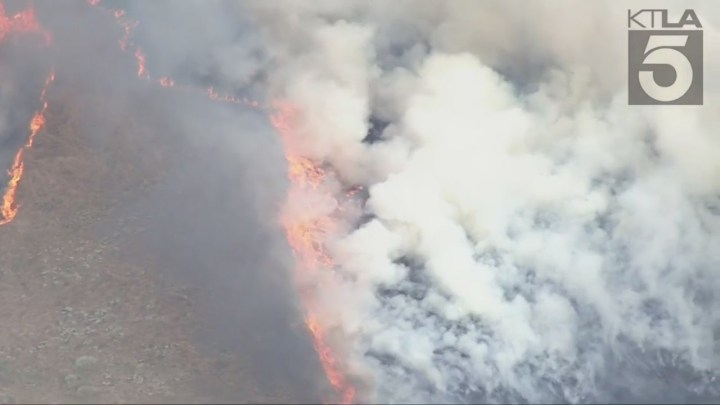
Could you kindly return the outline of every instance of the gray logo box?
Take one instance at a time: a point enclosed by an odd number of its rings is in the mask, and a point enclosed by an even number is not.
[[[628,30],[628,101],[630,105],[703,105],[703,30]]]

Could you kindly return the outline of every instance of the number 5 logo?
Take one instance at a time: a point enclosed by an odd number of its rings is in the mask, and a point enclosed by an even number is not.
[[[702,104],[702,32],[693,30],[678,30],[656,31],[634,30],[629,33],[629,104]]]
[[[652,70],[642,70],[638,72],[640,85],[647,95],[658,101],[665,102],[676,100],[685,95],[692,85],[693,73],[692,65],[686,56],[681,52],[673,48],[682,48],[686,46],[688,35],[650,35],[648,40],[644,55],[643,65],[666,65],[671,67],[675,73],[675,79],[673,83],[668,86],[663,86],[657,83],[655,79],[655,72]]]

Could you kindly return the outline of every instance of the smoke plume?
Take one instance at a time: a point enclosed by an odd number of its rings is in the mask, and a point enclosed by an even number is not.
[[[357,208],[343,217],[350,229],[327,237],[340,286],[320,291],[327,319],[332,319],[352,370],[367,386],[365,400],[401,402],[473,402],[706,401],[718,396],[718,269],[720,164],[717,134],[718,58],[717,8],[705,2],[692,4],[702,16],[706,38],[706,102],[704,107],[656,108],[628,107],[625,86],[626,9],[610,3],[450,2],[357,3],[353,2],[259,4],[252,6],[271,45],[270,92],[299,109],[293,147],[308,157],[330,166],[341,184],[362,186],[366,193],[347,205]],[[340,194],[337,185],[328,183],[326,189]]]

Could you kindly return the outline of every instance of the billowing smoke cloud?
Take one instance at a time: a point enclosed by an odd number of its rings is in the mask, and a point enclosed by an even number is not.
[[[717,137],[718,55],[717,8],[705,2],[691,4],[702,17],[706,41],[705,107],[628,107],[626,88],[626,8],[609,2],[578,3],[562,2],[395,2],[391,4],[285,2],[252,6],[266,33],[275,63],[268,74],[271,94],[291,101],[302,113],[294,145],[307,156],[330,165],[344,183],[366,187],[359,226],[330,243],[343,285],[340,291],[324,291],[328,312],[349,347],[348,358],[358,375],[371,385],[365,400],[404,402],[553,401],[689,401],[717,399],[720,329],[718,307],[720,141]]]
[[[329,169],[331,177],[320,193],[334,194],[343,205],[341,232],[328,236],[327,245],[336,266],[305,282],[314,285],[324,321],[331,323],[333,342],[359,389],[361,402],[669,402],[710,401],[720,396],[720,249],[720,119],[718,115],[720,56],[719,7],[709,2],[637,2],[632,7],[694,8],[702,21],[705,37],[705,106],[633,107],[626,105],[626,6],[612,2],[524,1],[269,2],[157,1],[122,4],[139,21],[134,40],[143,45],[150,68],[196,86],[216,86],[241,95],[290,103],[298,113],[289,148]],[[286,250],[273,226],[284,188],[279,144],[267,139],[276,135],[252,118],[174,101],[160,109],[193,152],[203,150],[202,158],[177,161],[167,184],[142,205],[155,213],[148,247],[174,269],[213,287],[220,298],[209,307],[224,326],[216,331],[223,339],[254,334],[243,325],[260,325],[279,312],[255,361],[281,364],[295,355],[272,356],[274,348],[294,346],[280,325],[292,318],[274,305],[296,299],[281,281],[291,279]],[[333,204],[317,204],[314,215],[336,215]],[[256,312],[237,316],[237,307],[259,302]],[[209,142],[202,131],[211,126],[223,134]],[[352,186],[363,187],[349,202],[342,194]],[[49,19],[59,25],[76,17],[59,14]],[[179,189],[198,196],[171,201]],[[247,171],[239,186],[233,173]],[[239,299],[234,288],[244,289],[247,299]],[[76,72],[78,83],[88,75]]]

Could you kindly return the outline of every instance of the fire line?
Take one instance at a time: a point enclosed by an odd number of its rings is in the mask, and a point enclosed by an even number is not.
[[[332,218],[317,218],[311,221],[285,221],[284,225],[287,238],[298,261],[298,268],[326,266],[330,265],[332,261],[316,238],[333,227]],[[302,298],[306,311],[304,322],[312,338],[314,347],[317,353],[327,379],[341,398],[342,404],[350,404],[355,402],[356,389],[348,382],[341,369],[340,362],[327,341],[326,333],[320,320],[310,309],[309,299],[306,295]],[[118,25],[123,27],[124,34],[119,43],[123,51],[130,52],[132,47],[137,66],[137,77],[154,82],[165,88],[179,88],[174,80],[166,76],[155,79],[150,74],[147,68],[145,55],[141,48],[130,41],[132,29],[138,26],[137,21],[128,21],[125,10],[111,9],[103,9],[112,13]],[[308,159],[292,155],[288,149],[286,153],[289,166],[288,174],[292,185],[288,199],[292,199],[295,191],[304,187],[318,189],[325,175],[321,168]],[[263,106],[256,101],[218,93],[214,87],[209,87],[204,92],[209,99],[233,104],[240,104],[272,111],[271,122],[284,139],[291,135],[291,128],[289,124],[291,109],[285,108],[280,104],[273,106],[278,108]],[[87,0],[91,6],[100,6],[101,0]],[[181,89],[195,91],[185,87]]]
[[[281,222],[285,230],[286,236],[297,261],[296,268],[297,272],[331,270],[334,263],[324,246],[323,240],[326,235],[331,233],[336,229],[337,225],[332,217],[323,215],[306,218],[298,218],[294,216],[283,217]],[[286,157],[288,164],[288,176],[290,183],[288,202],[292,202],[294,198],[308,191],[320,193],[332,199],[329,191],[323,189],[323,182],[328,174],[311,160],[295,154],[288,142],[293,135],[293,126],[297,112],[293,106],[284,102],[275,102],[275,112],[271,117],[271,123],[286,143]],[[305,311],[304,320],[312,338],[314,346],[327,379],[340,398],[343,404],[351,404],[355,402],[356,390],[344,373],[343,366],[328,341],[326,328],[318,314],[313,309],[313,297],[301,290],[301,297]]]
[[[259,102],[245,98],[241,98],[228,94],[219,94],[213,86],[209,87],[203,91],[193,87],[178,85],[174,79],[164,76],[157,78],[152,76],[147,68],[146,55],[140,46],[132,42],[131,38],[133,30],[139,25],[138,21],[128,19],[126,11],[121,9],[114,9],[106,8],[101,5],[101,0],[87,0],[90,5],[112,14],[116,22],[123,30],[123,35],[118,42],[120,49],[125,52],[132,52],[136,62],[137,68],[137,76],[142,79],[148,80],[162,87],[169,88],[174,88],[195,93],[202,92],[208,98],[215,101],[231,104],[240,104],[255,108],[268,108],[261,106]]]
[[[54,71],[51,71],[44,84],[40,95],[41,109],[35,112],[28,125],[29,136],[25,145],[20,147],[16,153],[11,167],[8,171],[9,179],[0,203],[0,226],[8,224],[17,216],[20,206],[17,200],[17,192],[25,170],[24,156],[26,150],[32,148],[36,135],[45,127],[46,121],[45,115],[48,108],[47,93],[49,87],[55,78]],[[6,13],[4,3],[0,1],[0,43],[11,34],[39,34],[44,40],[44,44],[48,46],[51,42],[51,36],[40,24],[36,18],[35,9],[31,6],[9,18]]]

